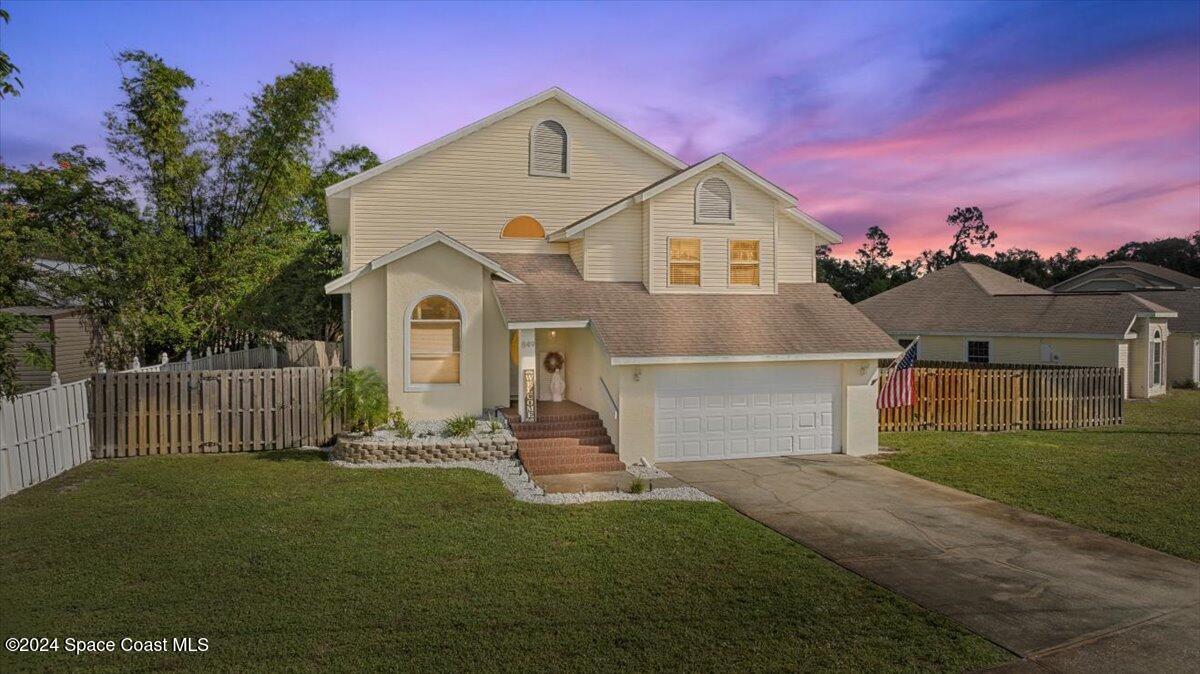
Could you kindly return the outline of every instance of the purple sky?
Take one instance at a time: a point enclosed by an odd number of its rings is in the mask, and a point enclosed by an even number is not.
[[[118,100],[119,73],[112,56],[123,48],[152,50],[201,80],[191,102],[201,111],[241,107],[256,88],[299,61],[333,65],[341,96],[328,144],[363,143],[388,159],[556,83],[688,162],[724,150],[797,195],[801,207],[847,237],[837,253],[849,255],[872,223],[885,227],[901,257],[947,243],[945,216],[955,205],[979,205],[1000,234],[999,244],[1053,252],[1071,245],[1101,253],[1131,239],[1186,235],[1200,227],[1200,3],[986,4],[519,4],[245,3],[199,4],[2,2],[13,18],[0,40],[21,71],[25,92],[0,104],[0,155],[11,165],[47,160],[50,153],[80,142],[102,152],[101,115]]]

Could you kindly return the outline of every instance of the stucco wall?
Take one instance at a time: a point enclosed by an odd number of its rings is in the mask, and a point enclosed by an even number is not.
[[[567,398],[598,412],[610,437],[619,450],[620,444],[620,417],[614,414],[612,406],[599,383],[602,377],[614,399],[619,401],[620,381],[620,368],[612,366],[607,355],[596,341],[590,328],[582,328],[556,331],[562,338],[560,342],[566,361],[565,365],[567,390]],[[542,337],[539,330],[539,343]],[[545,376],[544,369],[541,374]]]
[[[424,249],[386,266],[387,321],[387,378],[391,405],[404,410],[409,418],[417,420],[443,418],[459,414],[479,414],[483,408],[483,337],[485,329],[483,283],[483,275],[479,264],[444,245],[437,244]],[[412,390],[405,387],[405,318],[420,299],[431,294],[443,295],[455,301],[462,313],[460,371],[460,383],[435,385],[428,390]]]
[[[800,381],[815,368],[840,367],[842,380],[842,395],[835,397],[837,423],[835,451],[856,454],[874,453],[878,446],[875,388],[872,383],[877,367],[873,361],[841,361],[837,362],[718,363],[677,365],[621,366],[619,394],[620,410],[620,429],[619,452],[621,460],[629,464],[644,458],[654,461],[655,393],[659,377],[664,373],[683,373],[716,382],[736,371],[745,372],[763,368],[774,370],[787,369]]]
[[[351,366],[355,368],[373,368],[387,381],[388,366],[386,333],[388,316],[385,287],[386,274],[382,271],[376,271],[354,281],[350,286],[351,320],[351,329],[349,333],[349,349]]]
[[[483,359],[483,408],[506,407],[510,404],[510,334],[499,307],[490,278],[490,271],[481,268],[483,292],[483,316],[484,324],[482,341]]]
[[[1194,382],[1200,382],[1200,369],[1196,357],[1196,341],[1200,339],[1200,334],[1188,332],[1178,332],[1170,334],[1168,341],[1167,369],[1169,382],[1173,385],[1178,385],[1190,380]]]
[[[925,360],[939,360],[961,362],[966,360],[966,341],[987,339],[991,342],[991,363],[1043,364],[1118,367],[1117,345],[1122,340],[1110,339],[1012,337],[976,337],[928,335],[920,338],[920,359]],[[1043,360],[1043,345],[1050,347],[1058,359],[1050,361]],[[901,338],[912,338],[902,334]]]

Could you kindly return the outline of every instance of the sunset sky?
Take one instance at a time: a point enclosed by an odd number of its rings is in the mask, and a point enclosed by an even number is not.
[[[979,205],[1000,235],[999,247],[1029,247],[1047,254],[1073,245],[1100,254],[1128,240],[1186,235],[1200,227],[1200,3],[1062,4],[557,4],[415,5],[381,4],[64,4],[5,2],[13,21],[0,29],[0,44],[22,70],[23,95],[0,103],[0,154],[9,165],[46,161],[50,153],[80,143],[102,152],[102,114],[118,101],[119,73],[112,56],[125,48],[153,51],[202,81],[190,98],[200,112],[241,107],[256,88],[299,61],[333,65],[340,96],[328,144],[364,143],[386,159],[444,134],[556,83],[688,163],[723,150],[797,195],[800,207],[844,235],[838,254],[851,254],[868,225],[884,226],[901,258],[948,242],[944,216],[956,205]]]

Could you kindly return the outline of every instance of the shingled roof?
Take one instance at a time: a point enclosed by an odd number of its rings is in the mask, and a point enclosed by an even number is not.
[[[1159,313],[1164,317],[1175,316],[1174,312],[1160,305],[1129,293],[1053,294],[978,264],[958,263],[857,303],[856,307],[889,334],[1068,335],[1110,335],[1116,338],[1123,338],[1136,316]]]
[[[510,323],[562,321],[588,321],[608,355],[615,359],[659,359],[689,357],[780,356],[813,356],[854,353],[866,358],[894,355],[900,350],[895,342],[826,284],[780,284],[778,295],[722,294],[650,294],[640,282],[585,282],[568,256],[549,254],[490,254],[504,269],[523,280],[523,284],[492,280],[505,319]]]

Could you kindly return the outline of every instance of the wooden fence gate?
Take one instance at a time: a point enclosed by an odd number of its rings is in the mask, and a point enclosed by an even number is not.
[[[306,367],[277,369],[173,371],[133,371],[96,374],[92,379],[93,457],[106,458],[163,454],[254,451],[326,444],[340,429],[338,419],[324,419],[319,399],[337,370],[326,368]]]
[[[1051,366],[985,365],[928,362],[914,368],[914,404],[908,407],[888,408],[879,411],[879,431],[945,430],[960,431],[1047,430],[1122,424],[1124,396],[1123,372],[1116,368]]]

